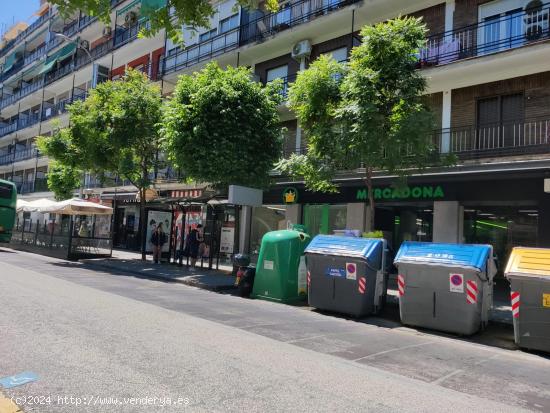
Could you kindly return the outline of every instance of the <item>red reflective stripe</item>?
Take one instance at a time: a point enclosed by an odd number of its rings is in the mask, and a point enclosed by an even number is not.
[[[472,304],[477,303],[477,295],[478,291],[477,282],[475,281],[468,280],[466,284],[467,296],[466,298],[468,303]]]
[[[309,270],[307,273],[307,285],[309,286],[311,283],[311,274]]]
[[[359,282],[358,291],[362,294],[366,293],[365,292],[366,286],[366,279],[365,277],[361,277],[359,278]]]
[[[399,296],[403,296],[405,292],[405,281],[403,276],[402,275],[398,275],[398,280],[397,278],[398,284],[398,288]]]
[[[511,292],[511,300],[513,317],[515,318],[519,318],[520,297],[520,296],[519,292]]]

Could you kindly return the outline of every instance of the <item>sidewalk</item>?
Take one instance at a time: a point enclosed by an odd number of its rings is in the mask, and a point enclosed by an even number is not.
[[[140,253],[127,251],[113,250],[112,258],[86,259],[79,260],[86,265],[100,269],[113,270],[129,273],[148,278],[154,278],[172,281],[213,291],[221,291],[232,290],[234,287],[235,277],[230,274],[230,267],[221,267],[227,271],[217,270],[210,270],[203,268],[197,267],[193,269],[184,265],[180,267],[178,265],[165,263],[158,265],[154,264],[150,256],[147,257],[147,261],[142,261]]]

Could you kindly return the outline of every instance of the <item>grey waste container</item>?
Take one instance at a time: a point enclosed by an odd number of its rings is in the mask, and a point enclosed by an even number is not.
[[[516,344],[524,348],[550,352],[550,249],[516,247],[512,251],[504,274],[511,284],[511,302],[515,340]]]
[[[496,270],[491,245],[448,244],[415,242],[403,242],[395,258],[394,263],[398,269],[398,291],[401,322],[407,325],[418,326],[465,335],[473,334],[488,323],[489,311],[492,305],[492,294],[493,280]]]
[[[378,312],[382,307],[386,292],[387,282],[386,260],[387,254],[386,240],[380,239],[372,239],[324,235],[318,235],[311,242],[305,251],[308,274],[308,303],[315,308],[351,315],[355,317],[359,317]]]

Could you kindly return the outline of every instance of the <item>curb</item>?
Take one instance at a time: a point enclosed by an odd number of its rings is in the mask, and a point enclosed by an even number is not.
[[[237,289],[233,286],[229,286],[225,285],[221,286],[217,285],[208,285],[196,280],[187,280],[179,278],[162,276],[150,273],[146,274],[137,270],[127,269],[109,265],[81,260],[81,261],[84,266],[93,267],[101,269],[116,270],[121,272],[139,276],[140,278],[167,281],[186,285],[214,292],[230,291]]]

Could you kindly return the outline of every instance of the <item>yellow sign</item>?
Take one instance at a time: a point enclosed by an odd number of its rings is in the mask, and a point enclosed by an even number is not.
[[[289,187],[290,188],[286,188],[283,192],[283,202],[286,204],[293,204],[297,202],[298,196],[298,192],[295,188]]]
[[[542,299],[543,297],[542,303],[543,307],[550,307],[550,294],[546,293],[543,293]]]

